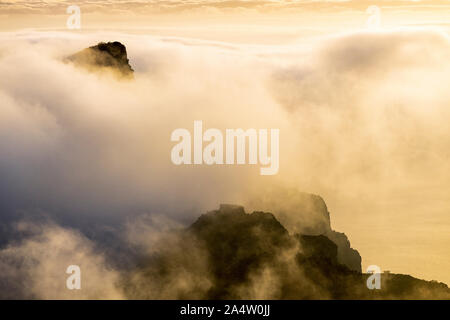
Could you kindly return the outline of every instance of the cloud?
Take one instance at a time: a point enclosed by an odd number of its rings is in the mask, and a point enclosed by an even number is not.
[[[2,299],[122,299],[123,295],[118,288],[119,273],[108,266],[102,253],[97,250],[94,243],[75,230],[63,228],[50,222],[43,224],[38,224],[28,221],[22,221],[16,224],[16,231],[27,235],[17,243],[12,243],[0,250],[0,289]],[[69,276],[66,272],[69,265],[78,265],[81,270],[81,290],[69,290],[66,286],[66,280]]]
[[[443,85],[448,79],[450,48],[448,36],[437,32],[421,31],[400,31],[372,34],[362,33],[331,39],[305,63],[298,63],[296,67],[292,65],[275,72],[272,81],[273,92],[282,105],[291,112],[298,125],[298,134],[301,138],[302,156],[311,157],[308,164],[299,163],[301,167],[315,173],[320,172],[320,179],[327,177],[332,181],[343,179],[362,185],[369,179],[376,179],[387,183],[395,173],[397,179],[391,183],[407,184],[404,179],[420,181],[433,176],[440,180],[445,173],[447,154],[444,150],[450,141],[444,137],[449,134],[444,120],[448,115],[449,94]],[[312,171],[313,161],[317,167]]]
[[[0,54],[0,73],[9,75],[0,79],[0,95],[2,102],[0,113],[0,209],[4,225],[17,218],[18,212],[45,211],[59,224],[88,233],[101,242],[103,234],[94,231],[107,226],[117,226],[143,213],[158,213],[176,224],[188,224],[199,214],[224,202],[249,203],[262,191],[282,185],[323,195],[351,211],[357,206],[369,208],[387,193],[400,188],[413,188],[418,192],[430,185],[443,192],[448,189],[448,120],[449,41],[447,35],[434,31],[400,30],[393,32],[345,34],[338,37],[321,38],[310,48],[295,44],[289,47],[232,45],[214,42],[114,33],[90,33],[77,35],[62,33],[15,33],[2,35],[3,48]],[[258,166],[175,167],[170,160],[170,133],[177,128],[192,130],[193,120],[203,120],[204,126],[212,128],[280,128],[280,174],[270,178],[258,176]],[[136,71],[134,82],[125,82],[84,71],[62,62],[62,58],[98,42],[116,39],[126,44],[131,64]],[[273,196],[274,208],[292,208],[296,202]],[[446,206],[439,201],[429,203],[437,211]],[[30,242],[16,249],[25,257]],[[42,247],[54,245],[50,238],[38,243]],[[69,232],[69,238],[84,242]],[[414,207],[405,205],[403,213]],[[355,196],[359,202],[355,204],[350,196]]]
[[[232,79],[233,73],[226,69],[239,61],[239,57],[224,55],[216,48],[193,48],[176,44],[130,38],[128,42],[131,63],[137,70],[135,83],[127,83],[87,73],[61,61],[65,55],[94,42],[95,36],[90,39],[75,40],[60,52],[53,51],[59,40],[42,40],[34,44],[11,42],[10,46],[17,46],[18,53],[5,55],[1,61],[1,71],[12,75],[9,79],[2,80],[1,93],[7,103],[3,112],[1,143],[4,151],[1,158],[1,169],[11,180],[1,188],[7,192],[17,190],[12,198],[5,199],[4,205],[21,206],[28,202],[35,202],[44,209],[50,206],[66,209],[64,215],[88,215],[97,213],[114,215],[114,210],[132,207],[157,210],[170,202],[177,209],[184,207],[189,198],[209,198],[204,185],[212,185],[214,180],[221,177],[223,181],[209,192],[224,195],[228,181],[240,179],[237,172],[226,178],[233,170],[229,168],[182,168],[174,166],[170,160],[170,133],[177,128],[191,128],[195,119],[205,119],[205,125],[213,127],[256,126],[256,120],[246,125],[245,120],[265,105],[273,106],[253,94],[238,103],[234,99],[240,95],[240,84]],[[235,110],[241,114],[241,120],[235,124],[230,118],[222,120],[224,111]],[[249,83],[246,90],[255,92],[261,89]],[[209,95],[204,95],[204,88],[210,88]],[[195,180],[199,188],[189,187]],[[223,67],[217,67],[220,59]],[[211,172],[219,174],[212,178]],[[240,173],[249,171],[241,168]],[[251,77],[248,69],[246,77]]]

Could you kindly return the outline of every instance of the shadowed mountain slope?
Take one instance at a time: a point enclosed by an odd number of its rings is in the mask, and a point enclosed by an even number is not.
[[[361,257],[359,253],[351,247],[350,242],[345,234],[332,229],[330,215],[326,204],[322,197],[312,194],[301,192],[294,189],[288,189],[278,188],[261,195],[257,195],[254,200],[248,202],[248,206],[266,211],[272,212],[284,227],[292,234],[299,233],[305,235],[325,235],[337,245],[337,256],[339,263],[346,265],[350,269],[361,273]]]
[[[246,213],[243,207],[232,205],[221,205],[219,210],[209,212],[201,216],[187,229],[177,232],[162,241],[166,245],[159,248],[158,252],[144,261],[137,269],[130,273],[125,282],[125,292],[130,298],[213,299],[428,299],[435,298],[446,299],[450,298],[450,290],[445,284],[420,280],[407,275],[381,274],[381,290],[368,290],[366,283],[369,275],[354,271],[339,262],[338,255],[338,246],[325,235],[312,235],[292,234],[270,213],[260,212]]]

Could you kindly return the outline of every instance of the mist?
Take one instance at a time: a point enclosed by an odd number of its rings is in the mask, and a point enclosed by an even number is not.
[[[170,226],[182,226],[192,222],[198,215],[223,203],[245,204],[250,209],[290,212],[286,208],[295,208],[295,200],[275,192],[287,188],[320,194],[329,206],[333,225],[346,232],[354,246],[374,260],[381,261],[380,246],[404,246],[404,239],[417,235],[415,228],[425,220],[433,222],[418,230],[435,250],[436,259],[441,259],[433,269],[418,271],[419,275],[449,282],[445,272],[450,265],[448,253],[448,210],[450,135],[448,124],[450,95],[447,88],[450,78],[450,43],[447,35],[437,30],[401,29],[393,31],[349,33],[317,38],[307,47],[300,41],[289,46],[257,46],[173,37],[161,37],[113,32],[74,34],[59,32],[14,32],[1,34],[0,71],[5,76],[0,79],[0,212],[2,223],[2,256],[8,257],[2,265],[26,258],[41,261],[48,250],[55,252],[56,267],[33,261],[16,276],[36,278],[32,273],[68,265],[73,252],[82,251],[82,260],[100,267],[91,274],[106,273],[113,280],[95,296],[121,298],[114,285],[121,264],[129,264],[123,253],[133,247],[131,256],[144,254],[148,249],[132,246],[125,227],[144,216],[164,217]],[[170,133],[177,128],[191,129],[195,120],[202,120],[205,128],[280,129],[280,169],[276,176],[259,176],[259,166],[175,166],[170,159]],[[134,81],[121,81],[106,74],[91,73],[64,61],[64,57],[101,41],[120,41],[126,45],[130,62],[135,71]],[[392,257],[383,261],[394,268],[426,260],[427,247],[418,249],[413,242],[406,251],[419,252],[419,258],[408,254],[397,266]],[[17,233],[17,222],[40,218],[43,214],[49,219],[39,231],[24,235]],[[30,284],[34,296],[48,298],[46,280]],[[58,239],[64,238],[69,247],[51,250]],[[393,230],[380,229],[394,219]],[[114,239],[112,248],[106,243],[109,236]],[[370,237],[357,230],[369,230]],[[158,233],[158,228],[142,235]]]

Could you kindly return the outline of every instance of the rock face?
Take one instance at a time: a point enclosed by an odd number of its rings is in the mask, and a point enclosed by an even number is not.
[[[300,192],[290,189],[277,189],[249,203],[251,207],[262,208],[273,213],[277,218],[290,233],[299,233],[305,235],[324,235],[335,243],[338,249],[338,262],[345,265],[351,270],[361,272],[361,257],[359,253],[351,247],[350,242],[345,234],[332,230],[329,211],[323,198],[317,195]]]
[[[209,212],[201,217],[187,230],[206,245],[206,249],[210,255],[208,260],[213,261],[212,268],[212,273],[215,285],[209,290],[208,294],[212,299],[233,298],[240,298],[235,291],[245,292],[254,285],[254,281],[266,281],[265,277],[260,275],[258,270],[270,270],[270,273],[277,274],[278,285],[286,290],[281,297],[286,299],[309,298],[329,298],[331,288],[310,286],[309,281],[337,271],[345,275],[356,274],[338,262],[338,246],[324,235],[290,235],[287,229],[271,213],[261,212],[245,213],[244,208],[239,206],[221,205],[219,210]],[[309,279],[306,283],[301,283],[300,277],[305,277]],[[293,272],[293,276],[289,274],[289,268]],[[305,267],[309,275],[304,274]]]
[[[335,231],[331,229],[324,234],[337,245],[338,250],[338,254],[337,256],[339,263],[346,265],[350,269],[355,271],[362,272],[361,265],[362,259],[358,251],[352,248],[349,241],[347,236],[343,233]]]
[[[263,212],[246,213],[243,207],[232,205],[221,205],[219,209],[207,213],[201,216],[188,228],[179,232],[170,240],[164,239],[156,254],[146,260],[124,280],[126,296],[135,299],[303,299],[406,299],[450,298],[450,290],[445,284],[420,280],[409,276],[392,274],[382,275],[382,290],[369,290],[366,285],[369,275],[354,271],[339,262],[338,253],[338,246],[325,235],[313,235],[291,234],[271,213]]]
[[[94,46],[85,49],[68,57],[66,60],[92,71],[111,71],[120,77],[129,78],[133,78],[133,73],[134,71],[129,63],[129,59],[127,57],[126,47],[121,43],[116,41],[106,43],[102,42]]]

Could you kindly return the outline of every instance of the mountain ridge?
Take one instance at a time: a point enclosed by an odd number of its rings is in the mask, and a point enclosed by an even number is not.
[[[202,215],[188,227],[176,233],[176,240],[166,247],[131,273],[127,279],[125,291],[130,298],[146,299],[155,297],[151,292],[154,287],[166,290],[162,299],[337,299],[450,299],[450,290],[447,285],[438,282],[421,280],[408,275],[385,273],[381,273],[381,290],[369,290],[366,283],[370,275],[353,270],[338,261],[338,245],[323,234],[317,235],[292,234],[279,222],[273,213],[258,211],[246,213],[243,206],[235,205],[221,205],[218,210],[210,211]],[[168,282],[172,286],[166,289]]]

